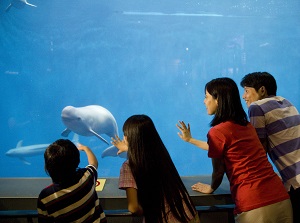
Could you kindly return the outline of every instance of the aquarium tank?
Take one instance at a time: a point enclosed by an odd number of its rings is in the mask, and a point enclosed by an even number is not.
[[[212,171],[211,162],[205,151],[183,141],[178,137],[176,124],[180,120],[190,124],[193,138],[205,140],[212,117],[207,114],[203,101],[205,84],[213,78],[222,77],[230,77],[238,84],[241,95],[243,91],[239,83],[244,75],[258,71],[267,71],[276,78],[278,86],[277,94],[290,100],[300,110],[300,15],[300,0],[238,0],[164,0],[160,1],[122,0],[72,0],[0,0],[0,66],[1,96],[0,127],[1,136],[0,159],[0,177],[48,177],[44,170],[44,159],[43,154],[47,145],[60,138],[70,139],[88,146],[95,152],[99,162],[99,177],[118,177],[120,168],[125,158],[102,154],[111,147],[111,134],[117,134],[123,138],[122,125],[129,116],[136,114],[145,114],[151,117],[181,176],[209,175]],[[63,113],[77,118],[86,117],[84,123],[88,126],[97,123],[100,131],[89,135],[85,129],[75,135],[73,131],[65,131],[68,124],[63,121]],[[83,168],[88,162],[83,154],[80,165]],[[88,106],[97,106],[95,111]],[[245,111],[248,109],[242,99]]]

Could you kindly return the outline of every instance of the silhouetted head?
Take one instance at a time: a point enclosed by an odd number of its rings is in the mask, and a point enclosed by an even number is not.
[[[60,184],[64,182],[73,177],[80,162],[80,156],[79,151],[75,145],[70,140],[66,139],[60,139],[49,145],[44,154],[45,164],[45,169],[52,179],[53,182]]]

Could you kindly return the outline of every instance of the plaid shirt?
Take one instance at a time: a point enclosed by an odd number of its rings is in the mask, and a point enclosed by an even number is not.
[[[123,164],[120,171],[119,184],[119,189],[125,190],[127,188],[133,188],[138,189],[134,178],[132,174],[131,169],[130,169],[128,160],[123,163]]]
[[[133,188],[138,189],[134,178],[130,169],[128,160],[123,163],[123,164],[120,171],[119,184],[119,189],[126,190],[126,188]],[[193,218],[193,214],[189,212],[189,210],[185,204],[184,203],[185,210],[188,215],[190,219],[193,219],[188,223],[200,223],[199,217],[198,214],[194,217]],[[180,223],[169,211],[168,218],[168,222],[175,223]],[[168,208],[166,208],[167,213],[168,212]],[[143,222],[145,222],[145,219],[143,219]]]

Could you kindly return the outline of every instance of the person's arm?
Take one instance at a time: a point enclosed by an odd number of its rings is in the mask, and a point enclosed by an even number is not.
[[[190,126],[189,122],[187,127],[186,125],[183,121],[179,121],[179,122],[180,123],[176,124],[177,128],[180,130],[180,134],[179,132],[178,135],[181,139],[194,145],[202,149],[207,150],[208,150],[208,146],[207,142],[200,140],[199,140],[192,138],[191,132],[190,130]]]
[[[251,125],[255,128],[256,132],[265,151],[267,154],[269,151],[269,144],[267,136],[264,135],[267,135],[266,122],[267,121],[263,118],[256,118],[257,114],[262,117],[266,114],[265,113],[259,105],[255,104],[252,103],[249,107],[248,110],[248,115]],[[263,138],[260,138],[260,136],[263,136]],[[262,133],[259,133],[260,132]]]
[[[41,200],[42,200],[41,195],[42,194],[40,194],[37,201],[38,220],[38,223],[53,223],[54,221],[53,217],[49,216],[45,205]]]
[[[212,176],[212,180],[210,186],[209,184],[197,183],[192,186],[192,189],[199,192],[207,194],[213,193],[217,188],[221,185],[225,171],[225,168],[223,160],[219,158],[212,158],[213,171]]]
[[[214,191],[221,185],[225,171],[225,166],[223,160],[224,159],[218,158],[212,158],[213,171],[212,178],[211,187],[213,190]]]
[[[128,210],[132,213],[136,215],[141,215],[143,214],[143,210],[139,203],[138,196],[137,187],[136,182],[133,176],[129,165],[129,161],[128,160],[123,163],[123,164],[120,170],[119,183],[119,189],[126,190],[127,200],[128,206]]]
[[[93,165],[97,170],[98,166],[98,162],[96,157],[90,148],[79,143],[78,142],[77,148],[78,146],[78,150],[83,151],[86,153],[88,160],[89,165]]]
[[[135,215],[139,215],[137,216],[143,215],[143,210],[141,206],[139,205],[137,193],[137,189],[130,187],[128,188],[126,188],[126,192],[128,204],[128,210]]]

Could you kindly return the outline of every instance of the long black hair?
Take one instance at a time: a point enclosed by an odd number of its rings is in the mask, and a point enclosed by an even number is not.
[[[143,209],[145,220],[147,223],[166,222],[167,216],[165,205],[167,203],[174,217],[178,219],[181,222],[186,222],[190,221],[185,211],[184,204],[193,215],[197,215],[191,199],[177,171],[171,158],[152,121],[147,115],[133,115],[126,120],[123,127],[124,136],[127,136],[128,146],[128,155],[129,165],[137,185],[138,198],[139,202]]]
[[[206,84],[205,89],[214,99],[217,99],[218,105],[213,119],[210,123],[211,127],[226,121],[232,121],[237,124],[244,126],[248,124],[247,116],[242,106],[238,88],[235,82],[229,78],[226,77],[222,78],[217,78],[212,80]]]

